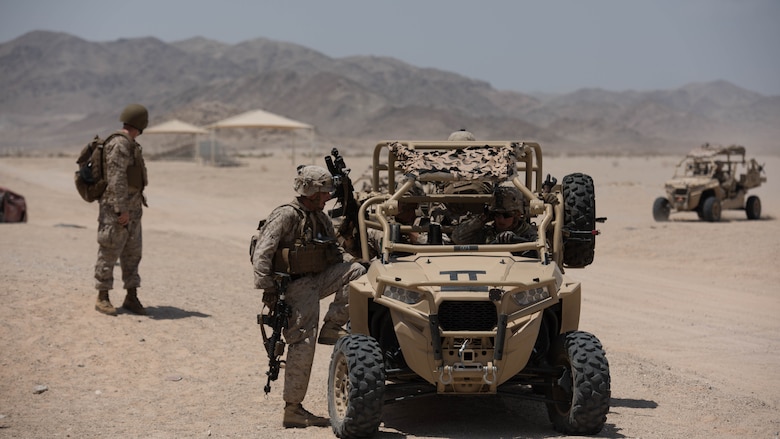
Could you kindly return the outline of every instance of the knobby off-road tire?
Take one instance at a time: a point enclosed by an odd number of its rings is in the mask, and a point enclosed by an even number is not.
[[[703,203],[699,203],[699,204],[696,208],[696,212],[699,219],[704,220]]]
[[[711,196],[705,199],[702,207],[703,219],[710,222],[716,222],[720,221],[721,217],[721,212],[722,210],[720,201],[714,196]]]
[[[562,183],[564,206],[564,219],[563,230],[570,232],[588,232],[573,234],[564,238],[563,266],[570,268],[581,268],[591,264],[594,260],[596,235],[592,233],[596,228],[595,199],[595,192],[592,178],[586,174],[574,173],[564,177]]]
[[[747,200],[745,209],[746,211],[747,218],[751,220],[755,220],[760,219],[761,213],[761,202],[758,196],[750,196]]]
[[[659,222],[668,221],[671,211],[671,206],[667,198],[663,197],[659,197],[655,199],[653,206],[653,216],[655,221]]]
[[[366,335],[352,334],[339,339],[334,347],[329,369],[328,388],[328,409],[333,431],[337,437],[346,439],[371,436],[378,430],[381,420],[385,389],[385,371],[381,348],[375,339]]]
[[[548,415],[556,431],[568,435],[591,435],[599,433],[604,426],[609,409],[611,394],[609,365],[600,342],[593,334],[580,331],[574,331],[559,336],[552,348],[549,359],[550,365],[563,367],[563,374],[549,391],[548,397],[563,402],[547,404]]]

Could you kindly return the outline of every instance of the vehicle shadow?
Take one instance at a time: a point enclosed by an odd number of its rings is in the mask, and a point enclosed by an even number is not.
[[[383,412],[383,422],[375,438],[432,437],[443,437],[455,439],[517,437],[536,439],[555,437],[561,437],[560,433],[556,432],[549,420],[545,403],[498,395],[470,396],[452,396],[436,395],[406,401],[402,403],[385,405]],[[612,399],[614,406],[628,406],[642,408],[654,408],[658,405],[651,401]],[[589,437],[618,438],[628,437],[620,433],[620,428],[613,424],[607,423],[599,434]]]
[[[196,311],[191,311],[183,310],[179,308],[170,306],[147,306],[145,309],[149,318],[157,320],[171,320],[195,317],[201,317],[203,318],[210,317],[210,315],[201,313]],[[123,314],[131,314],[130,312],[121,308],[117,308],[118,313]]]
[[[737,223],[758,222],[774,221],[778,218],[772,215],[763,215],[758,219],[749,219],[745,217],[741,217],[737,216],[731,217],[723,215],[719,221],[713,223],[715,224],[722,223],[729,223],[733,222]],[[695,216],[688,217],[678,216],[676,217],[672,217],[666,222],[689,223],[710,223]]]

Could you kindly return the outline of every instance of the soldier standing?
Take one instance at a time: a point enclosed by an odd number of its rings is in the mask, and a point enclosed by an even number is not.
[[[107,182],[107,186],[99,201],[98,233],[97,240],[99,246],[95,271],[96,287],[98,294],[95,309],[102,313],[115,316],[117,311],[109,300],[109,292],[113,287],[113,272],[116,261],[120,262],[123,286],[127,291],[122,307],[130,312],[141,315],[147,314],[137,296],[137,288],[141,286],[138,268],[142,255],[142,229],[141,224],[142,208],[146,203],[143,191],[147,184],[147,175],[141,147],[135,140],[148,125],[148,110],[140,104],[129,104],[121,113],[120,120],[123,124],[122,129],[109,136],[104,147],[105,154],[104,170]]]
[[[279,297],[272,280],[275,272],[287,272],[292,276],[284,298],[293,310],[283,334],[288,347],[286,359],[283,398],[285,402],[283,424],[284,428],[301,428],[311,426],[330,426],[329,420],[309,412],[301,406],[308,387],[315,350],[315,340],[321,344],[332,345],[347,333],[342,327],[348,320],[348,283],[364,274],[366,269],[337,244],[333,224],[323,210],[334,188],[332,175],[322,167],[300,165],[294,180],[294,190],[299,194],[294,200],[273,210],[260,230],[252,257],[255,288],[263,290],[263,303],[272,310]],[[318,301],[334,293],[335,297],[325,316],[322,330],[317,338],[320,305]]]

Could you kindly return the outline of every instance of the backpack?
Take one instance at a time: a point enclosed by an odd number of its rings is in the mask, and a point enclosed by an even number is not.
[[[105,139],[105,140],[96,135],[82,150],[77,161],[78,169],[75,173],[74,179],[76,188],[81,197],[87,202],[91,202],[100,199],[107,186],[104,170],[105,163],[104,150],[104,146],[114,135],[122,135],[128,137],[122,133],[114,133]]]

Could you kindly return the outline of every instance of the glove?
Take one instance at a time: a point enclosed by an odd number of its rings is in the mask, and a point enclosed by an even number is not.
[[[278,292],[274,289],[264,289],[262,296],[262,301],[265,306],[272,310],[273,310],[277,302],[279,297]]]
[[[557,195],[554,193],[546,193],[538,195],[540,196],[538,197],[543,200],[545,203],[550,204],[554,206],[558,204],[559,201]]]
[[[514,242],[515,238],[515,234],[511,231],[506,231],[499,233],[496,237],[495,241],[499,244],[510,244]]]

